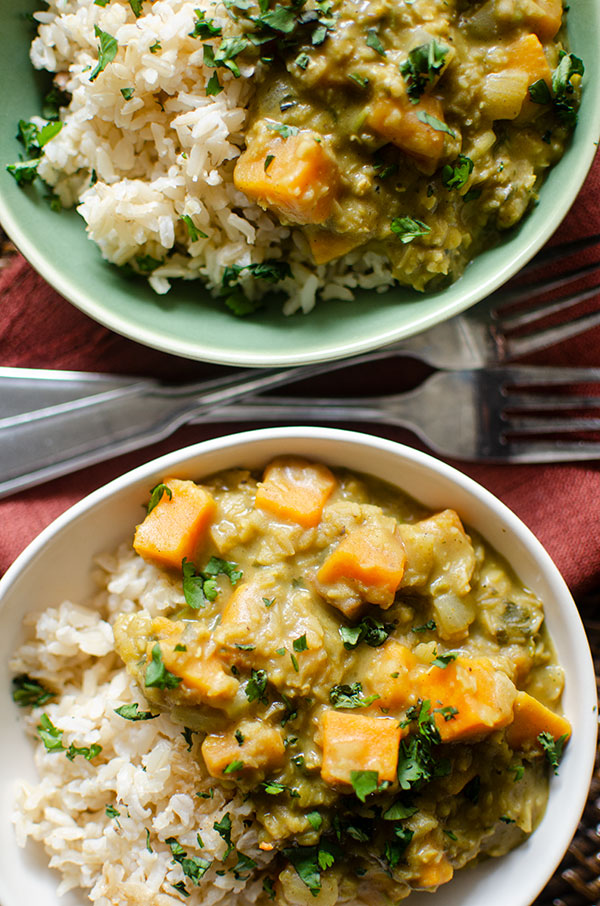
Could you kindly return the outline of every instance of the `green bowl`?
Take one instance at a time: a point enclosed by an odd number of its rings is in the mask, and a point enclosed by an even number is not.
[[[353,302],[321,301],[309,315],[283,316],[277,300],[249,318],[237,319],[208,293],[199,281],[176,281],[167,296],[156,296],[144,279],[131,279],[103,260],[97,247],[87,238],[82,219],[73,211],[53,212],[33,188],[20,189],[4,167],[18,159],[22,147],[15,139],[17,121],[40,113],[40,101],[49,84],[30,64],[28,53],[33,28],[23,13],[26,7],[33,10],[43,5],[0,0],[0,83],[3,87],[0,120],[0,222],[30,263],[56,290],[89,316],[113,330],[146,345],[188,358],[234,365],[295,365],[347,357],[416,334],[474,305],[515,274],[552,235],[571,206],[593,160],[600,131],[600,3],[596,0],[577,0],[569,9],[570,48],[585,61],[584,91],[578,124],[570,147],[543,185],[538,205],[500,245],[480,255],[455,284],[427,296],[399,287],[384,294],[361,290]]]

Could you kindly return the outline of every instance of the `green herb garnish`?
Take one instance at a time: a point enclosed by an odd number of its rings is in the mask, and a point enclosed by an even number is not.
[[[391,222],[390,226],[393,233],[405,244],[406,244],[431,232],[431,228],[424,223],[405,215],[404,217],[394,218]]]
[[[12,700],[21,707],[36,707],[44,705],[47,702],[56,697],[56,694],[45,688],[41,683],[25,674],[21,674],[12,678]]]
[[[138,711],[139,706],[138,703],[124,704],[118,708],[114,709],[117,714],[125,719],[132,721],[144,721],[154,719],[158,717],[158,714],[153,714],[149,711]]]
[[[112,62],[117,54],[118,46],[116,39],[108,33],[101,30],[95,24],[94,29],[95,36],[99,39],[98,52],[98,62],[90,76],[89,81],[94,81],[110,62]]]
[[[353,709],[361,707],[366,707],[379,698],[379,694],[375,694],[365,697],[362,696],[362,685],[359,681],[351,684],[338,684],[331,688],[329,695],[330,701],[335,708],[344,708]]]
[[[433,39],[432,41],[417,47],[410,51],[407,60],[399,67],[407,85],[407,92],[410,100],[416,104],[429,84],[433,83],[439,73],[444,66],[449,48]]]
[[[549,731],[544,731],[539,734],[537,738],[543,750],[547,760],[552,768],[555,775],[557,775],[559,764],[563,754],[564,747],[568,737],[567,734],[562,734],[556,741]]]
[[[172,491],[165,483],[159,483],[151,489],[149,502],[147,506],[147,514],[151,513],[152,511],[162,499],[165,494],[170,501],[172,498]]]
[[[460,189],[465,186],[474,168],[473,161],[467,156],[460,154],[455,163],[446,165],[442,169],[442,182],[445,187],[449,189]]]
[[[145,672],[145,686],[163,689],[169,689],[176,688],[182,681],[182,677],[177,676],[170,672],[165,666],[163,662],[161,647],[157,641],[152,650],[152,660],[148,665]]]

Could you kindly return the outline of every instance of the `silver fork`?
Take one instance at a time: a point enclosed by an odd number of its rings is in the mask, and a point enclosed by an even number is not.
[[[412,431],[437,453],[450,458],[474,461],[533,463],[592,460],[600,457],[600,368],[511,367],[434,373],[415,389],[405,393],[363,398],[319,399],[298,397],[247,399],[243,406],[232,406],[211,412],[210,421],[358,422],[397,424]],[[581,390],[582,385],[593,385],[597,391]]]

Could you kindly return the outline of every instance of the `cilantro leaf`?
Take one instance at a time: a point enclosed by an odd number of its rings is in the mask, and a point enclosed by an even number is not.
[[[52,692],[44,687],[41,683],[25,674],[21,674],[12,678],[12,700],[21,707],[37,707],[42,705],[56,697],[56,693]]]
[[[308,648],[306,634],[303,635],[293,640],[293,647],[294,651],[299,652],[305,651]]]
[[[404,217],[394,218],[391,222],[390,226],[393,233],[405,244],[428,234],[432,229],[424,223],[405,215]]]
[[[90,76],[89,81],[95,81],[101,72],[103,72],[107,65],[114,60],[118,50],[118,45],[116,39],[108,33],[101,30],[95,24],[94,29],[95,36],[99,39],[98,52],[98,62]]]
[[[351,684],[338,684],[331,688],[329,695],[330,701],[335,708],[344,708],[353,709],[361,707],[366,707],[381,696],[374,694],[367,697],[362,697],[362,685],[359,681]]]
[[[205,579],[202,573],[197,573],[195,565],[185,557],[182,562],[182,573],[183,579],[182,583],[184,596],[187,606],[195,610],[202,609],[205,605],[207,598],[205,591]]]
[[[35,159],[30,161],[20,161],[6,166],[6,170],[13,176],[19,186],[23,186],[30,183],[33,183],[37,175],[37,171],[39,160]]]
[[[465,186],[474,168],[474,162],[468,157],[459,153],[455,163],[445,165],[442,169],[442,182],[445,187],[449,189],[460,189]]]
[[[65,748],[62,742],[63,731],[54,726],[47,714],[43,713],[40,719],[40,723],[37,727],[38,734],[48,752],[57,751],[63,751]]]
[[[142,4],[143,0],[129,0],[129,4],[133,13],[136,18],[139,18],[142,14]]]
[[[181,219],[186,225],[189,237],[192,242],[196,242],[200,238],[208,238],[207,234],[197,228],[194,223],[190,215],[182,215]],[[214,75],[216,78],[216,72]],[[208,89],[207,92],[208,95]]]
[[[223,770],[223,774],[235,773],[241,770],[244,766],[243,761],[239,760],[233,760],[227,764],[227,765]]]
[[[456,660],[457,654],[451,652],[447,654],[443,655],[438,655],[436,651],[436,658],[432,661],[432,665],[441,669],[445,669],[449,664]]]
[[[241,852],[237,851],[238,860],[232,871],[235,879],[246,881],[250,876],[250,874],[242,874],[242,872],[250,872],[257,867],[257,863],[252,858]]]
[[[364,617],[355,627],[339,626],[339,633],[346,649],[351,650],[355,648],[363,641],[371,647],[378,647],[384,644],[394,628],[394,623],[384,623],[373,617]]]
[[[386,56],[386,51],[385,51],[381,42],[376,28],[368,28],[367,33],[366,44],[377,53],[382,56]]]
[[[118,708],[114,709],[117,714],[125,719],[132,721],[144,721],[154,719],[158,717],[158,714],[153,714],[149,711],[138,711],[139,706],[137,702],[123,705]]]
[[[568,738],[566,733],[555,740],[552,734],[548,731],[544,731],[539,734],[537,738],[543,750],[547,760],[552,768],[555,775],[557,775],[560,761],[562,757],[565,744]]]
[[[147,506],[147,514],[151,513],[152,511],[162,499],[163,495],[167,496],[168,500],[172,500],[172,491],[165,483],[159,483],[151,489],[149,502]]]
[[[175,837],[168,837],[165,841],[170,847],[174,863],[178,863],[181,867],[185,876],[189,878],[194,883],[198,885],[203,876],[210,867],[212,863],[204,858],[195,856],[189,856]]]
[[[249,46],[249,41],[244,35],[238,35],[222,39],[219,48],[215,51],[213,45],[207,44],[203,44],[203,61],[206,66],[210,68],[217,68],[222,67],[227,68],[231,71],[235,78],[239,78],[241,74],[235,59],[238,56]]]
[[[238,564],[232,561],[228,561],[212,556],[202,571],[205,577],[213,577],[222,574],[226,575],[229,579],[232,585],[236,585],[239,580],[243,577],[243,571],[239,569]]]
[[[246,697],[250,703],[257,700],[266,705],[268,702],[265,692],[268,680],[268,676],[266,670],[259,670],[251,669],[251,677],[246,684],[245,691]]]
[[[317,896],[321,888],[320,868],[318,858],[318,848],[314,846],[306,847],[289,847],[282,850],[284,857],[292,864],[300,878],[309,889],[314,896]]]
[[[59,120],[59,109],[68,105],[70,101],[70,97],[68,93],[60,89],[56,86],[53,86],[44,98],[42,106],[42,116],[47,120]]]
[[[427,86],[433,82],[445,63],[449,48],[433,39],[432,41],[417,47],[409,52],[407,60],[399,66],[400,71],[406,82],[408,96],[413,103],[417,103]]]
[[[296,14],[292,6],[283,6],[277,3],[273,8],[264,13],[260,18],[260,23],[267,26],[274,31],[286,34],[293,32],[296,26]]]
[[[133,96],[135,92],[135,89],[131,87],[121,88],[120,92],[126,101],[130,100]]]
[[[370,770],[350,770],[350,780],[355,793],[358,799],[363,803],[366,801],[366,797],[377,790],[379,777],[378,772]]]
[[[418,811],[417,807],[405,803],[400,800],[397,800],[383,812],[382,816],[384,820],[394,821],[399,820],[403,820],[412,816]]]
[[[263,889],[268,895],[270,900],[274,900],[276,892],[274,888],[272,879],[269,877],[264,877],[262,884]]]
[[[277,132],[284,140],[299,133],[299,128],[295,126],[276,122],[267,122],[266,127],[271,131]]]
[[[427,631],[434,631],[438,628],[435,620],[431,619],[425,623],[416,627],[412,627],[411,631],[415,633],[419,633]]]
[[[559,119],[566,125],[570,127],[574,126],[577,118],[577,112],[573,101],[574,87],[572,83],[573,76],[584,76],[584,65],[581,59],[573,54],[568,54],[563,51],[559,51],[559,66],[554,70],[552,78],[553,105]]]
[[[163,663],[161,647],[157,641],[152,650],[152,660],[148,665],[145,672],[145,686],[163,689],[169,689],[176,688],[182,681],[182,677],[177,676],[170,672]]]
[[[318,811],[311,811],[306,814],[306,818],[310,825],[314,830],[318,831],[322,825],[323,819],[321,815]]]
[[[414,832],[407,828],[398,826],[394,828],[394,838],[387,841],[384,846],[384,857],[392,870],[397,866],[405,851],[414,836]]]
[[[113,805],[108,805],[105,809],[105,813],[107,817],[116,818],[120,817],[120,813]]]
[[[222,30],[220,26],[216,24],[210,19],[206,19],[206,14],[204,10],[196,9],[195,11],[196,19],[193,32],[190,33],[190,37],[196,37],[204,40],[214,37],[220,37],[222,34]]]
[[[417,119],[437,131],[446,133],[452,137],[456,137],[456,133],[442,121],[436,117],[422,110],[417,112]]]
[[[552,103],[552,96],[547,83],[542,77],[527,87],[528,88],[529,96],[534,103],[541,105],[546,105]]]
[[[215,71],[211,76],[206,84],[206,87],[205,91],[207,96],[215,96],[219,94],[223,91],[223,86],[220,84],[218,76]]]
[[[366,77],[364,77],[357,73],[349,73],[348,77],[360,87],[365,89],[369,83],[369,79]]]
[[[220,822],[214,822],[213,827],[225,842],[227,846],[226,852],[223,857],[224,862],[235,847],[231,841],[231,819],[229,811],[223,817]]]

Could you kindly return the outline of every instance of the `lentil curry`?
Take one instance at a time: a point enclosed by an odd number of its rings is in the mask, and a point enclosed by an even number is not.
[[[275,213],[283,223],[299,227],[317,265],[328,263],[357,248],[380,252],[390,260],[394,278],[419,290],[459,276],[470,259],[523,217],[536,198],[542,176],[561,156],[576,118],[577,96],[584,64],[564,49],[562,0],[312,0],[255,7],[252,0],[230,0],[226,5],[251,44],[258,45],[263,64],[245,138],[245,149],[235,166],[234,183],[249,198]]]
[[[185,608],[154,619],[144,611],[119,615],[115,627],[116,648],[153,708],[165,709],[199,744],[194,751],[218,784],[241,789],[252,803],[261,849],[274,855],[263,877],[264,903],[329,905],[355,898],[374,904],[400,900],[416,889],[432,890],[451,879],[454,871],[475,858],[505,854],[534,830],[546,806],[549,762],[556,768],[571,726],[558,712],[564,677],[544,628],[542,603],[517,580],[506,563],[475,533],[467,534],[456,511],[429,512],[397,489],[379,481],[292,457],[272,461],[262,479],[243,469],[220,473],[202,484],[171,478],[154,488],[148,514],[136,530],[134,548],[144,558],[171,573],[173,583],[183,584]],[[248,878],[257,864],[247,859]]]

